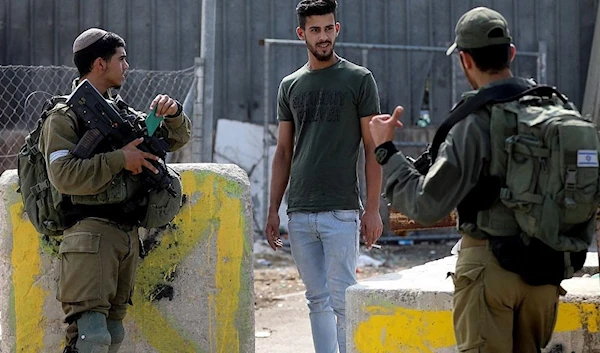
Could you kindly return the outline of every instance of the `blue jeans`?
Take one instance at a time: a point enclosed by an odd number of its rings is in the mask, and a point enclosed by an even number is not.
[[[340,353],[346,353],[345,290],[356,283],[356,263],[358,258],[360,219],[358,210],[338,210],[315,213],[294,212],[289,214],[289,235],[292,254],[301,277],[306,288],[306,298],[310,313],[310,320],[314,345],[316,353],[336,353],[338,345]]]

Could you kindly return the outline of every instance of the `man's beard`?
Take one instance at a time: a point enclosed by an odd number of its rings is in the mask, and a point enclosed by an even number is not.
[[[124,82],[126,74],[127,73],[122,73],[121,75],[123,78],[118,82],[113,82],[110,87],[113,89],[119,90],[122,86]],[[105,75],[109,76],[110,74],[109,70],[108,68],[104,71]]]
[[[319,53],[318,50],[317,45],[322,43],[324,42],[320,42],[313,46],[307,43],[307,46],[310,51],[318,61],[324,62],[328,61],[333,57],[334,51],[334,43],[330,42],[326,42],[331,45],[331,51],[327,54],[324,55]]]

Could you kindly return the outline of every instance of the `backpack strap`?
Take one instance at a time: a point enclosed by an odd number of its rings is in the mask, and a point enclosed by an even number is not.
[[[42,120],[45,120],[49,114],[49,112],[53,110],[56,106],[56,105],[60,103],[64,103],[68,100],[68,96],[53,96],[45,101],[43,108]]]
[[[543,97],[551,97],[555,95],[566,104],[570,101],[554,87],[545,85],[531,86],[519,83],[507,83],[488,88],[480,91],[474,96],[468,99],[461,100],[451,111],[436,132],[430,148],[431,158],[431,164],[435,161],[441,145],[445,140],[449,132],[453,126],[464,119],[472,113],[480,109],[488,104],[504,103],[516,100],[527,95],[533,95]]]
[[[25,144],[26,148],[23,150],[23,154],[28,155],[31,163],[33,162],[32,160],[33,156],[40,152],[38,146],[39,140],[44,122],[47,118],[52,112],[55,106],[59,103],[66,102],[68,96],[53,96],[45,101],[41,115],[37,122],[36,126],[33,131],[31,131],[25,139]]]
[[[574,274],[575,270],[573,265],[571,261],[571,253],[569,252],[564,252],[564,275],[563,275],[565,279],[572,278]]]

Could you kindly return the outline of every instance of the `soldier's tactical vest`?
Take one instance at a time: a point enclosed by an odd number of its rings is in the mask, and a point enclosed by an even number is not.
[[[180,176],[168,167],[177,196],[173,197],[167,191],[144,190],[137,177],[126,171],[121,171],[101,193],[93,195],[63,195],[50,183],[44,158],[38,147],[39,139],[44,121],[51,114],[60,110],[68,111],[68,107],[64,104],[66,97],[60,96],[51,98],[46,104],[34,130],[27,136],[18,156],[19,191],[22,197],[25,211],[37,231],[41,234],[52,236],[61,235],[63,231],[85,217],[95,217],[106,218],[121,224],[142,226],[147,228],[162,227],[171,222],[180,209],[182,202],[182,192]],[[126,106],[118,106],[118,110],[124,119],[140,118],[132,115],[132,111]],[[95,152],[99,153],[111,151],[109,147],[101,143]],[[77,132],[81,137],[85,130]]]

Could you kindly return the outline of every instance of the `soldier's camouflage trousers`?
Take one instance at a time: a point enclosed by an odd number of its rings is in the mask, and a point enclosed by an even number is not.
[[[456,268],[456,273],[452,275],[455,287],[453,302],[454,329],[459,352],[477,353],[506,352],[536,352],[548,344],[555,324],[560,287],[552,285],[532,286],[525,283],[520,276],[501,267],[487,246],[475,246],[460,250]]]
[[[61,270],[57,298],[61,303],[66,316],[64,320],[68,323],[73,323],[85,312],[95,312],[102,313],[107,320],[122,321],[126,314],[126,308],[131,302],[139,251],[139,241],[137,229],[122,227],[105,220],[93,218],[86,218],[64,232],[63,238],[59,251],[61,258]],[[72,343],[76,331],[71,324],[68,329],[67,337]]]

